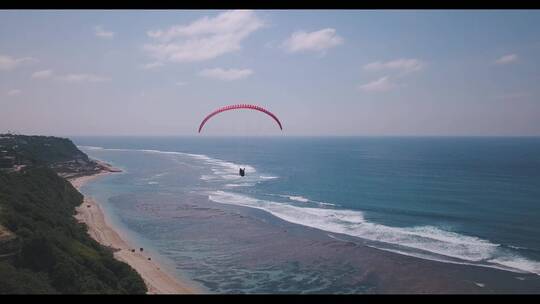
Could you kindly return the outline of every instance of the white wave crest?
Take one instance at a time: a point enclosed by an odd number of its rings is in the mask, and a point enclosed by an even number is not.
[[[312,200],[302,196],[296,195],[278,195],[278,196],[286,198],[292,201],[296,201],[306,203],[310,202],[313,203],[323,206],[336,206],[335,204],[323,202]]]
[[[253,183],[239,183],[237,184],[227,184],[224,186],[229,187],[250,187],[256,185]]]
[[[104,148],[103,147],[91,146],[85,146],[79,145],[81,146],[77,146],[77,148],[91,150],[104,150]]]
[[[201,176],[201,180],[221,179],[226,180],[239,180],[245,178],[238,175],[239,168],[245,168],[246,175],[250,180],[267,179],[271,179],[278,178],[275,176],[260,176],[258,177],[254,174],[258,171],[254,167],[246,164],[238,164],[228,161],[217,159],[201,154],[196,154],[173,151],[165,151],[150,149],[118,149],[89,146],[78,146],[81,148],[85,148],[89,150],[123,151],[136,151],[146,153],[187,156],[204,162],[211,166],[212,173],[216,176],[211,178],[207,175]]]
[[[291,200],[295,201],[302,202],[306,203],[310,201],[310,200],[304,197],[300,196],[287,196],[287,198],[289,198]]]
[[[507,251],[501,249],[499,245],[477,237],[464,235],[431,226],[411,227],[394,227],[373,223],[365,220],[361,211],[301,207],[270,201],[256,199],[248,196],[222,191],[215,191],[209,194],[209,199],[215,202],[245,206],[264,210],[285,221],[315,228],[330,232],[343,234],[394,246],[398,246],[399,250],[393,251],[426,259],[434,259],[438,257],[443,261],[449,262],[454,259],[480,266],[485,266],[510,270],[530,272],[540,274],[540,263],[511,254]]]

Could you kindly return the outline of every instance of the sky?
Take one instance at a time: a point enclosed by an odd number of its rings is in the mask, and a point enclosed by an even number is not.
[[[193,136],[224,135],[337,136],[540,136],[540,11],[378,10],[147,10],[66,10],[56,11],[0,10],[0,132],[66,136],[94,135]],[[258,112],[245,110],[231,111],[217,115],[206,124],[201,135],[197,134],[199,124],[206,114],[221,106],[240,103],[257,104],[278,115],[283,125],[282,132],[270,117]]]

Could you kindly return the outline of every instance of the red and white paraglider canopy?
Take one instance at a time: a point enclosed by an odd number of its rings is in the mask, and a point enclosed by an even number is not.
[[[231,110],[244,109],[254,110],[262,112],[273,118],[279,126],[280,129],[283,130],[281,122],[279,120],[274,114],[267,110],[259,106],[248,104],[237,104],[235,105],[230,105],[219,108],[207,115],[200,124],[198,132],[200,133],[203,127],[208,120],[212,117],[222,112]]]

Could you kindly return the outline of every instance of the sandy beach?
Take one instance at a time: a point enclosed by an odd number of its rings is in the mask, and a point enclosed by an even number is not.
[[[82,205],[76,208],[77,211],[76,218],[87,225],[90,236],[102,245],[110,247],[114,250],[114,257],[119,260],[127,263],[139,273],[147,285],[148,290],[148,294],[187,294],[200,293],[197,289],[186,282],[181,281],[162,270],[160,265],[153,261],[143,252],[140,252],[138,246],[132,246],[107,222],[104,214],[98,203],[91,198],[85,196]],[[79,190],[86,183],[91,180],[103,175],[111,174],[121,171],[107,166],[108,170],[104,170],[97,174],[69,179],[73,186]]]

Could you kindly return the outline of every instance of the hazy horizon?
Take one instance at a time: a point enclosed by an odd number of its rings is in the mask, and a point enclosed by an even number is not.
[[[540,136],[540,105],[538,84],[540,80],[540,12],[519,10],[509,11],[429,11],[296,10],[292,11],[259,10],[133,11],[32,11],[12,10],[0,12],[0,134],[10,131],[22,134],[68,136],[458,136]],[[218,115],[208,122],[201,134],[196,133],[198,126],[205,115],[218,107],[239,102],[261,105],[276,114],[284,125],[281,132],[271,119],[258,112],[235,111]]]

